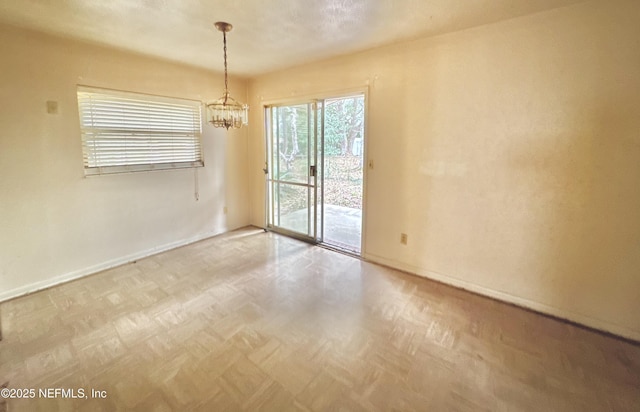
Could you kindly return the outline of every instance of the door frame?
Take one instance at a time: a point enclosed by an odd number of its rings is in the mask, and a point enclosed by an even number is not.
[[[269,200],[268,175],[269,161],[268,157],[269,151],[269,136],[266,131],[270,121],[266,115],[268,107],[304,104],[313,101],[322,101],[324,110],[324,100],[360,95],[364,95],[364,102],[363,159],[362,220],[360,257],[365,258],[366,250],[368,182],[369,171],[373,169],[373,161],[369,157],[368,148],[369,138],[369,85],[357,87],[303,94],[293,94],[287,97],[268,99],[262,98],[262,104],[263,127],[262,131],[265,143],[264,152],[265,187],[264,200],[264,226],[266,230],[271,230],[268,225],[269,219]],[[316,244],[318,243],[296,233],[283,230],[282,233],[295,238]],[[322,209],[324,206],[324,185],[321,181],[321,197],[316,196],[316,203],[320,198]],[[324,146],[324,115],[321,126],[322,136],[316,136]],[[324,147],[322,147],[321,158],[323,165],[321,170],[324,174]],[[323,218],[324,210],[322,210],[321,225],[324,225]]]
[[[317,172],[318,168],[319,135],[318,126],[317,100],[299,100],[295,103],[265,104],[263,108],[263,114],[265,121],[265,169],[265,225],[267,229],[312,243],[320,243],[323,239],[318,227],[318,198],[319,194],[318,187],[319,177]],[[271,176],[274,167],[273,142],[273,114],[275,109],[307,105],[308,113],[313,113],[313,124],[308,123],[307,150],[307,176],[306,183],[276,179]],[[270,223],[272,217],[278,216],[278,221],[281,215],[272,209],[274,205],[273,197],[276,190],[278,191],[278,210],[280,206],[280,189],[281,185],[304,187],[306,191],[307,201],[307,225],[306,234],[277,225],[273,222]],[[311,176],[311,168],[314,168],[314,174]],[[313,142],[309,140],[313,135]],[[270,160],[268,154],[272,155]]]

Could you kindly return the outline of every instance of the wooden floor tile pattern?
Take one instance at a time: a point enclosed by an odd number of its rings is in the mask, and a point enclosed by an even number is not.
[[[3,339],[0,343],[0,382],[9,381],[9,388],[81,388],[107,391],[107,399],[11,399],[2,407],[10,411],[101,411],[122,410],[153,411],[189,410],[346,411],[640,411],[640,346],[433,282],[270,233],[248,228],[187,246],[1,304]]]

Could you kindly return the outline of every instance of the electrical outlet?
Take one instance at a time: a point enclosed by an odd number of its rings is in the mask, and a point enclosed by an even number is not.
[[[225,206],[223,209],[223,213],[226,215],[228,211],[227,207]]]
[[[407,245],[408,241],[408,235],[405,233],[401,233],[400,238],[400,243],[404,245]]]

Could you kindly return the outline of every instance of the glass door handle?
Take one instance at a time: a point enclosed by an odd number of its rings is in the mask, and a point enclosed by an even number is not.
[[[316,167],[315,165],[311,165],[309,171],[309,176],[312,177],[316,177]]]

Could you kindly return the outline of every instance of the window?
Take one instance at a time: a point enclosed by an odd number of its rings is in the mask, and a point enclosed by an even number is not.
[[[79,86],[77,92],[82,140],[85,175],[183,168],[200,167],[204,165],[201,146],[201,102],[92,88]]]

